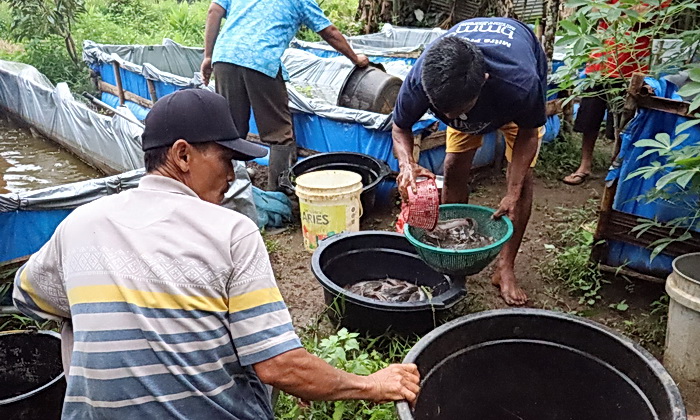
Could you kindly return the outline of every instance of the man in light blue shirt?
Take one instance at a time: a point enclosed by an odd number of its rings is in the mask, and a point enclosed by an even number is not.
[[[281,61],[282,54],[303,24],[318,33],[322,38],[356,65],[363,67],[369,63],[366,56],[354,52],[338,29],[327,19],[315,0],[213,0],[208,12],[205,31],[205,51],[201,71],[206,85],[213,71],[216,81],[216,91],[229,101],[231,113],[240,134],[245,139],[249,130],[250,108],[252,107],[261,140],[271,146],[269,160],[268,190],[277,190],[279,176],[296,159],[296,150],[285,82],[287,74]],[[220,23],[225,18],[225,22],[222,28]]]

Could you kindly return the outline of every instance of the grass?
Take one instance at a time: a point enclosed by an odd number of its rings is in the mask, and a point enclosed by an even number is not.
[[[650,304],[649,310],[632,316],[613,326],[657,356],[661,355],[665,344],[666,330],[668,318],[668,310],[669,296],[665,294]]]
[[[23,330],[31,329],[32,328],[40,330],[52,330],[58,332],[60,328],[56,322],[47,320],[43,321],[37,321],[24,315],[14,314],[0,314],[0,332],[4,331]]]
[[[72,35],[79,51],[84,40],[91,40],[98,43],[127,45],[132,44],[150,45],[161,43],[165,37],[187,46],[203,47],[204,28],[208,7],[212,3],[208,0],[191,0],[184,2],[177,0],[160,0],[151,2],[147,0],[85,0],[85,12],[79,16],[72,30]],[[87,67],[81,63],[77,66],[69,58],[63,39],[57,36],[37,37],[33,39],[17,39],[16,33],[10,29],[13,18],[11,8],[5,3],[0,1],[0,59],[21,62],[34,66],[54,83],[67,82],[73,91],[92,90]],[[354,19],[359,0],[320,0],[320,4],[329,19],[346,35],[357,35],[362,25]],[[318,35],[304,28],[297,36],[310,40],[319,40]]]
[[[560,181],[562,178],[576,170],[579,166],[581,157],[581,137],[579,133],[561,134],[554,142],[542,146],[537,163],[534,170],[538,177],[553,181]],[[593,172],[597,172],[605,170],[610,165],[611,144],[606,140],[599,139],[595,148],[593,158]]]
[[[601,298],[599,293],[606,281],[600,272],[590,260],[590,255],[593,243],[593,235],[596,217],[595,212],[595,201],[589,201],[584,207],[576,209],[560,209],[561,220],[557,225],[552,227],[554,240],[561,245],[549,247],[550,258],[540,266],[540,272],[555,284],[560,284],[570,293],[579,298],[579,304],[591,306],[595,305]]]

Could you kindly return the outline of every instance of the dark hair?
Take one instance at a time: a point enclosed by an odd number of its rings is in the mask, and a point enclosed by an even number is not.
[[[154,171],[160,167],[166,162],[167,158],[167,154],[171,146],[164,146],[151,149],[144,152],[144,159],[146,172],[150,173]]]
[[[146,172],[152,172],[164,165],[167,159],[167,155],[172,145],[168,146],[164,146],[151,149],[144,152],[144,160]],[[206,142],[204,143],[191,143],[189,144],[199,151],[203,151],[209,148],[214,142]]]
[[[472,43],[464,39],[454,36],[447,36],[438,40],[426,51],[423,59],[421,80],[425,91],[432,105],[439,111],[444,113],[456,110],[477,98],[484,82],[485,72],[484,58],[480,50]]]

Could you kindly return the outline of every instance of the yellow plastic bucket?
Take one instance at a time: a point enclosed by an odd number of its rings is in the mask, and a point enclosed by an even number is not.
[[[303,174],[296,178],[295,192],[299,199],[304,245],[307,250],[312,252],[317,248],[320,241],[328,237],[344,232],[352,232],[359,231],[359,220],[362,214],[360,195],[363,189],[361,176],[353,172],[340,170],[326,170]]]

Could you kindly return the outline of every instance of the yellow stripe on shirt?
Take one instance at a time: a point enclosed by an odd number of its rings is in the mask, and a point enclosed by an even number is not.
[[[172,309],[195,310],[215,312],[223,312],[227,310],[227,306],[225,300],[221,298],[198,296],[193,296],[136,290],[114,285],[98,285],[94,286],[78,286],[67,291],[70,304],[123,302],[146,308],[157,309]]]
[[[229,298],[229,304],[228,309],[229,313],[232,313],[245,310],[266,304],[282,301],[281,293],[277,287],[260,289],[237,296]]]
[[[34,289],[33,286],[29,280],[26,265],[22,270],[20,274],[20,287],[24,292],[28,294],[32,301],[28,303],[33,303],[40,309],[46,313],[51,315],[55,315],[56,311],[53,307],[41,298]]]

